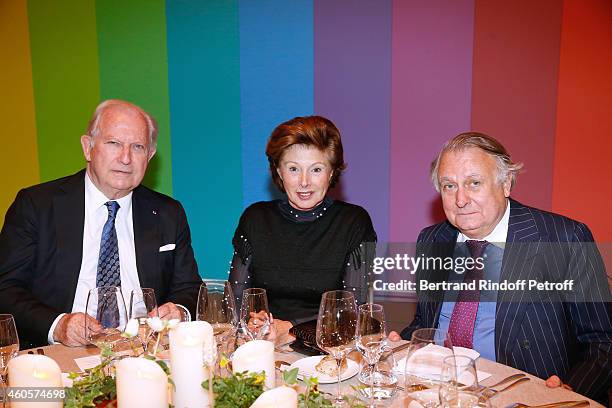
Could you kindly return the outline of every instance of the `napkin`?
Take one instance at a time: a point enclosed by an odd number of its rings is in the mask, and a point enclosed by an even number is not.
[[[440,378],[442,370],[442,363],[444,358],[452,354],[466,356],[476,360],[480,355],[476,350],[460,347],[453,347],[453,352],[447,348],[433,344],[429,344],[410,355],[408,367],[409,373],[422,378],[435,380]],[[406,364],[406,356],[398,361],[392,371],[403,375]],[[477,370],[478,381],[482,381],[491,376],[492,374]],[[458,380],[463,383],[471,382],[468,378],[460,376]]]
[[[101,363],[101,359],[100,355],[91,355],[93,356],[88,356],[80,358],[78,358],[74,360],[77,365],[81,371],[95,367]]]
[[[298,399],[297,392],[292,388],[285,386],[281,386],[267,391],[260,395],[251,406],[251,408],[297,408]]]

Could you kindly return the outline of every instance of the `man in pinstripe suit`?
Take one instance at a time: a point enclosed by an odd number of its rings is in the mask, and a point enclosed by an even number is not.
[[[446,144],[431,165],[431,178],[436,190],[440,192],[447,221],[425,228],[419,235],[416,253],[432,256],[460,257],[463,244],[484,247],[484,266],[478,275],[467,273],[459,278],[465,282],[470,278],[512,282],[535,280],[562,281],[570,277],[575,286],[567,293],[518,290],[492,292],[483,301],[484,292],[476,291],[476,302],[465,293],[453,294],[441,291],[425,294],[419,293],[420,299],[413,322],[400,333],[402,338],[409,339],[414,330],[425,327],[437,327],[448,330],[453,342],[476,349],[485,357],[544,378],[549,386],[561,385],[559,379],[579,393],[601,400],[612,385],[612,305],[604,266],[590,231],[586,225],[562,216],[525,206],[508,198],[522,164],[512,162],[505,148],[496,140],[484,134],[471,132],[458,135]],[[452,280],[453,271],[419,270],[417,279]],[[398,333],[392,332],[388,338],[398,340]]]

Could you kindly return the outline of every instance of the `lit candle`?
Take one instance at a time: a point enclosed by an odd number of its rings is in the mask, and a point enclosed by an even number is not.
[[[292,388],[285,386],[281,386],[267,391],[260,395],[250,408],[297,408],[298,400],[297,392]]]
[[[207,390],[202,387],[202,382],[208,379],[208,369],[206,365],[212,361],[211,355],[216,349],[214,342],[213,327],[205,321],[181,322],[177,327],[169,332],[172,378],[175,385],[173,406],[183,408],[201,408],[210,405],[210,397]]]
[[[52,387],[63,388],[61,376],[61,371],[57,363],[52,359],[43,355],[35,355],[25,354],[16,357],[10,360],[8,366],[9,387]],[[56,402],[11,402],[11,408],[25,408],[33,404],[37,407],[44,408],[59,408],[63,407],[63,402],[60,401]]]
[[[265,385],[269,390],[275,386],[274,346],[272,342],[264,340],[254,340],[246,343],[236,349],[232,359],[232,365],[234,373],[242,372],[246,371],[250,373],[258,373],[263,371],[265,374]]]
[[[120,360],[116,365],[116,379],[117,399],[118,407],[131,407],[164,408],[168,408],[168,380],[167,376],[160,366],[153,361],[147,359],[130,357]]]

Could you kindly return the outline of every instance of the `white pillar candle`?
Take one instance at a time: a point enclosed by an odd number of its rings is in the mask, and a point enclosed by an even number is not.
[[[194,321],[192,322],[183,322],[169,332],[172,378],[175,385],[173,405],[177,408],[200,408],[209,406],[211,398],[208,393],[208,388],[202,388],[202,382],[208,379],[208,369],[204,364],[212,359],[207,355],[215,351],[213,330],[212,326],[204,321]]]
[[[250,373],[258,373],[263,371],[265,374],[265,386],[269,389],[274,388],[275,384],[274,348],[273,342],[263,340],[254,340],[246,343],[239,347],[235,352],[232,359],[232,365],[234,373],[242,372],[246,371]]]
[[[52,359],[43,355],[36,355],[24,354],[11,359],[8,364],[8,378],[10,387],[54,387],[63,388],[61,376],[61,371],[57,363]],[[59,408],[63,407],[63,402],[11,402],[10,406],[13,408],[25,408],[33,405],[42,408]]]
[[[141,407],[154,408],[168,408],[168,379],[166,374],[158,364],[148,359],[131,357],[123,359],[116,363],[116,378],[117,402],[119,408]]]
[[[260,395],[250,408],[297,408],[298,404],[298,396],[296,391],[292,388],[285,386],[281,386],[267,391]]]

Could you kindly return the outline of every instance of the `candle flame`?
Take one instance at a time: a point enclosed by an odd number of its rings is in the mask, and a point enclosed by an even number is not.
[[[49,374],[48,373],[43,371],[38,371],[35,367],[32,373],[32,376],[38,379],[45,379],[49,378]]]
[[[137,373],[138,378],[141,378],[150,380],[154,379],[154,376],[150,375],[152,374],[141,370],[138,370]]]
[[[183,344],[186,346],[193,346],[197,345],[202,342],[201,341],[199,338],[187,335],[188,336],[185,336],[183,340]]]

